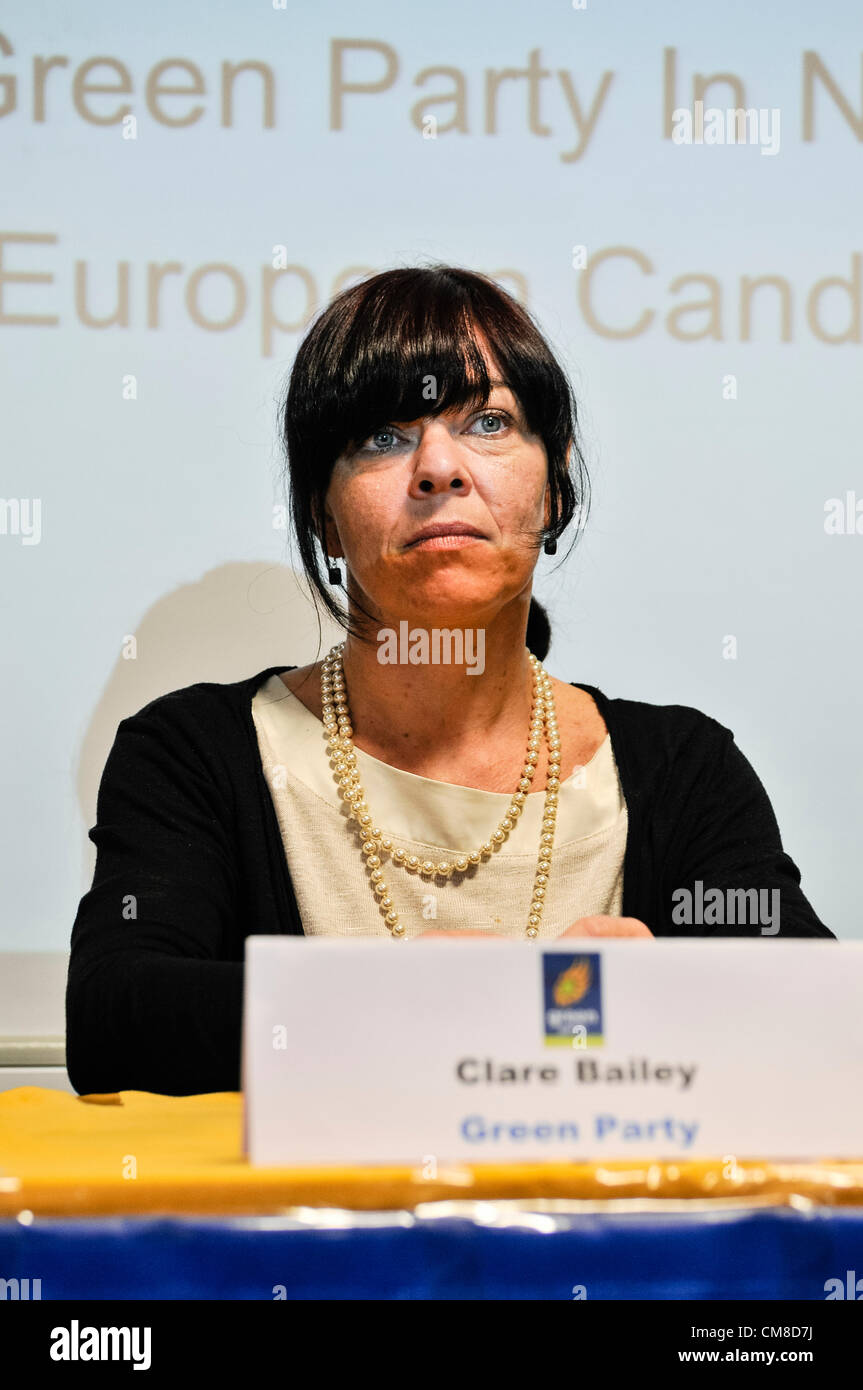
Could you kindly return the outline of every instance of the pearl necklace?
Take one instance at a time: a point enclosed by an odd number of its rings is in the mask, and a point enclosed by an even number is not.
[[[528,651],[533,670],[533,692],[527,754],[522,774],[508,810],[487,841],[473,852],[435,863],[393,847],[393,839],[374,825],[360,781],[342,664],[343,641],[330,650],[321,668],[321,701],[336,781],[343,799],[350,804],[350,818],[355,819],[373,888],[387,927],[394,938],[404,938],[405,930],[383,878],[381,851],[391,855],[393,864],[426,877],[448,878],[484,861],[507,839],[521,812],[537,766],[538,752],[544,731],[548,750],[548,767],[538,861],[526,931],[528,939],[538,936],[550,870],[560,781],[560,741],[550,679],[538,659]]]

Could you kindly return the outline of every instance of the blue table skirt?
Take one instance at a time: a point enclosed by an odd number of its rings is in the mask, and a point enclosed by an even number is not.
[[[302,1211],[290,1217],[35,1219],[0,1221],[0,1278],[41,1279],[41,1299],[308,1299],[520,1299],[571,1300],[582,1286],[587,1300],[826,1299],[825,1281],[839,1279],[845,1284],[850,1270],[863,1279],[863,1210],[730,1209],[684,1213],[539,1214],[507,1211],[504,1203],[479,1204],[471,1218],[441,1211],[363,1213]]]

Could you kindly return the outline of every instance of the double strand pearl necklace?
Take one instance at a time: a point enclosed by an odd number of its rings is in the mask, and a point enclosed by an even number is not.
[[[550,679],[538,659],[528,651],[533,670],[533,693],[526,762],[508,810],[489,839],[473,852],[435,863],[393,847],[393,840],[374,824],[360,781],[342,663],[343,641],[330,649],[321,669],[321,701],[336,781],[343,799],[350,804],[350,813],[362,840],[362,850],[370,871],[371,886],[392,937],[403,938],[406,930],[395,908],[381,868],[381,851],[391,855],[393,864],[426,877],[448,878],[486,860],[507,839],[521,812],[535,772],[543,733],[548,747],[548,767],[538,861],[525,935],[532,940],[538,936],[550,870],[560,781],[560,741]]]

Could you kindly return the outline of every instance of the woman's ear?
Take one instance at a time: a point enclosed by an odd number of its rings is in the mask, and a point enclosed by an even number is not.
[[[545,489],[543,510],[543,526],[546,530],[549,527],[551,519],[551,511],[550,488],[547,484]]]
[[[323,503],[323,520],[321,525],[321,513],[316,506],[313,509],[316,520],[317,534],[322,540],[326,554],[335,558],[342,557],[344,552],[341,546],[338,530],[334,519],[326,503]]]
[[[543,524],[546,529],[549,527],[551,520],[551,493],[550,484],[547,483],[544,496],[544,517]],[[565,448],[564,457],[566,461],[567,467],[569,467],[570,457],[573,444],[573,437],[569,434]]]

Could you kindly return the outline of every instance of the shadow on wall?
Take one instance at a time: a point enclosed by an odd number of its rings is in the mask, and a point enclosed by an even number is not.
[[[345,635],[327,614],[320,617],[320,639],[318,613],[291,567],[246,561],[221,566],[206,573],[198,582],[182,586],[156,602],[134,628],[135,656],[118,658],[82,740],[76,780],[83,825],[82,894],[91,887],[97,852],[87,833],[95,823],[98,786],[119,723],[160,695],[203,681],[226,683],[246,678],[272,665],[306,665],[322,656]]]

